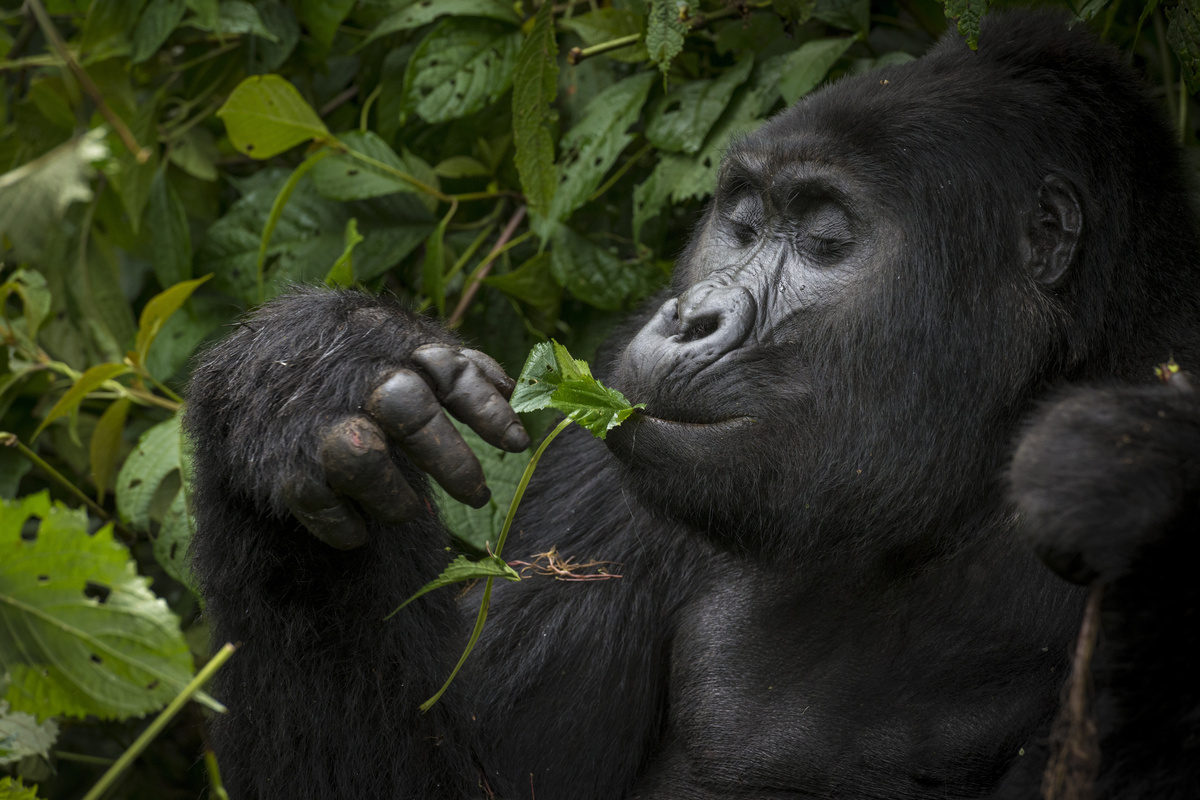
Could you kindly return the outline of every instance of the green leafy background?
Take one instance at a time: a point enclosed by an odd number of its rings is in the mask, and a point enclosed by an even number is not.
[[[205,661],[212,646],[189,576],[188,450],[177,423],[192,357],[244,311],[301,281],[387,293],[445,322],[515,372],[531,349],[561,379],[543,396],[525,385],[517,399],[532,430],[543,430],[558,409],[602,435],[629,407],[597,389],[582,367],[547,344],[552,337],[586,360],[623,314],[662,287],[713,184],[721,156],[732,140],[825,82],[920,56],[947,27],[973,44],[994,0],[515,0],[0,0],[0,461],[0,775],[0,797],[80,798]],[[1144,71],[1187,148],[1196,146],[1194,92],[1200,85],[1200,0],[1057,0]],[[220,704],[201,693],[121,778],[113,795],[141,799],[219,797],[217,772],[204,766],[200,722]],[[493,544],[529,455],[492,451],[468,433],[489,478],[494,501],[478,511],[439,497],[444,517],[468,552]],[[572,398],[609,410],[577,413]]]

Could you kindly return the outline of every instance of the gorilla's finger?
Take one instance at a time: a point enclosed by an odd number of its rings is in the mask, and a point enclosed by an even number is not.
[[[483,352],[473,349],[462,349],[461,354],[471,360],[476,366],[480,368],[488,379],[506,399],[510,399],[517,382],[507,374],[499,363]]]
[[[365,409],[379,423],[386,435],[400,446],[416,466],[428,473],[454,498],[475,507],[482,507],[490,497],[480,463],[444,413],[432,390],[422,377],[408,370],[399,370],[372,393]]]
[[[358,501],[370,515],[385,522],[398,523],[414,519],[424,508],[413,489],[409,486],[392,460],[383,434],[371,420],[361,415],[346,418],[329,429],[322,438],[321,456],[327,479],[335,490]]]
[[[512,452],[519,452],[529,447],[529,438],[516,414],[506,400],[511,394],[510,386],[506,396],[496,382],[499,376],[512,383],[494,361],[475,350],[478,360],[466,352],[440,345],[427,345],[413,351],[413,360],[427,372],[433,381],[436,394],[440,401],[454,416],[468,425],[491,445]],[[489,362],[499,375],[489,375],[487,370],[479,365],[479,361]]]
[[[295,518],[314,536],[335,549],[348,550],[363,546],[367,541],[367,530],[364,522],[358,514],[344,504],[329,485],[306,478],[297,478],[284,485],[282,492],[284,501]]]

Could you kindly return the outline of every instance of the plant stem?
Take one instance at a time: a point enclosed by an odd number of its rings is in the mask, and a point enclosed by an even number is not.
[[[576,65],[587,58],[627,47],[635,44],[641,39],[641,34],[634,33],[585,48],[575,47],[568,51],[567,60],[570,65]]]
[[[478,290],[479,283],[490,269],[492,264],[514,233],[526,214],[527,206],[521,205],[510,219],[487,258],[471,275],[464,289],[456,308],[447,322],[447,327],[452,328],[456,327],[461,323],[466,311]]]
[[[119,522],[112,519],[108,512],[96,503],[64,476],[19,440],[16,434],[0,430],[0,446],[11,446],[16,448],[19,453],[44,471],[70,494],[80,500],[99,517],[106,521],[112,521],[131,540],[137,538]]]
[[[229,658],[237,647],[233,643],[226,643],[197,674],[118,759],[85,796],[83,800],[99,800],[182,708],[186,703],[212,676]]]
[[[282,215],[283,210],[299,182],[315,164],[327,157],[335,151],[328,147],[324,147],[308,157],[295,169],[274,200],[260,243],[256,266],[257,288],[258,299],[261,304],[265,299],[265,286],[264,267],[268,245],[275,229]]]
[[[36,19],[52,49],[67,65],[85,91],[91,98],[101,114],[117,133],[119,137],[140,165],[146,163],[152,155],[151,148],[140,146],[133,134],[123,121],[107,104],[102,93],[87,73],[75,60],[68,50],[65,42],[39,0],[27,0],[26,5]]]
[[[587,198],[586,202],[591,202],[601,196],[606,192],[618,181],[646,154],[653,149],[653,145],[647,142],[632,156],[607,180]]]
[[[516,513],[534,471],[541,457],[549,445],[572,421],[569,417],[563,419],[542,442],[525,469],[510,504],[498,541],[494,550],[494,555],[499,557]],[[451,673],[438,691],[430,698],[420,705],[421,712],[427,711],[441,698],[469,656],[481,635],[488,613],[494,577],[487,577],[480,606],[474,628],[463,653]]]

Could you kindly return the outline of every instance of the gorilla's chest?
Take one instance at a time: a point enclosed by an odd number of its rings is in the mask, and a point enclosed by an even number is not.
[[[786,796],[793,792],[814,796],[920,798],[984,794],[1002,776],[1053,704],[1062,652],[1050,656],[1015,627],[999,623],[989,633],[985,620],[966,614],[923,619],[924,601],[883,610],[847,595],[834,600],[824,593],[797,591],[763,575],[745,575],[689,605],[682,616],[672,648],[668,741],[641,797],[674,797],[669,787],[700,784],[716,796]]]

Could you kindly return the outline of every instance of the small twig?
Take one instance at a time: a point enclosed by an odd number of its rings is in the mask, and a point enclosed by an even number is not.
[[[447,327],[454,328],[461,324],[463,318],[478,289],[480,283],[487,274],[499,253],[513,235],[525,216],[527,207],[522,205],[516,211],[500,235],[484,263],[471,276],[463,291],[458,304],[447,322]]]
[[[16,434],[0,430],[0,446],[15,447],[19,453],[45,472],[69,493],[86,505],[89,509],[104,521],[113,523],[116,529],[121,532],[123,538],[127,541],[131,542],[136,540],[136,535],[130,531],[118,520],[112,518],[110,514],[36,453],[20,441]]]
[[[627,47],[635,44],[641,39],[641,34],[635,33],[585,48],[575,47],[568,51],[567,60],[570,65],[576,65],[587,58]]]
[[[319,116],[323,118],[357,95],[359,88],[357,85],[352,85],[337,95],[320,108],[318,112]]]
[[[106,103],[102,93],[87,73],[76,61],[67,48],[66,44],[39,0],[26,0],[26,8],[31,11],[51,46],[59,57],[65,62],[106,120],[112,127],[127,148],[134,156],[138,163],[144,164],[150,159],[152,152],[150,148],[139,145],[133,134],[123,121]]]

